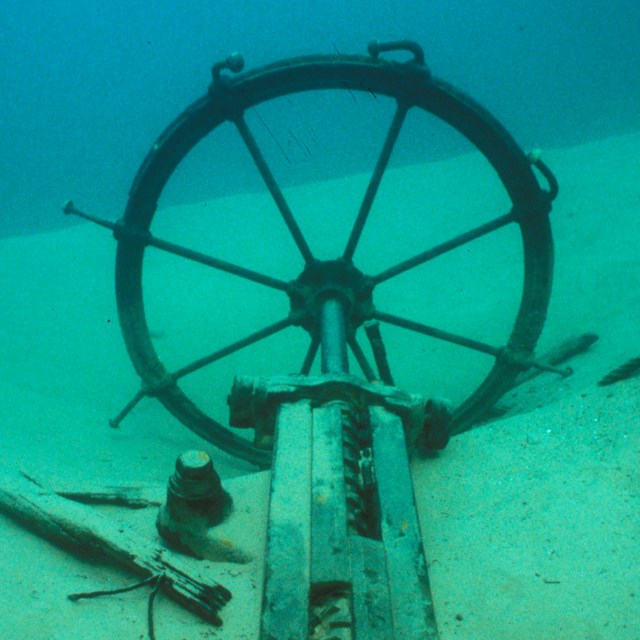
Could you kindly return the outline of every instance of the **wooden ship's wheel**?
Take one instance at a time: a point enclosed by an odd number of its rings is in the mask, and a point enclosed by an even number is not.
[[[300,356],[301,374],[308,374],[321,341],[323,302],[327,295],[336,296],[344,308],[344,338],[368,380],[387,377],[384,372],[374,373],[357,341],[360,330],[370,321],[387,323],[484,354],[494,362],[484,380],[453,411],[449,428],[451,434],[467,429],[505,392],[523,369],[538,365],[531,358],[545,320],[552,282],[553,248],[548,216],[558,187],[552,174],[538,158],[527,156],[500,123],[481,106],[449,84],[430,75],[420,46],[406,41],[387,44],[370,43],[367,56],[340,55],[314,56],[289,59],[243,73],[244,60],[238,53],[213,66],[213,81],[207,94],[188,107],[161,135],[144,161],[134,181],[123,219],[112,226],[118,245],[116,267],[117,304],[127,351],[144,385],[130,405],[147,394],[156,397],[177,418],[204,439],[231,454],[261,466],[267,466],[272,452],[243,438],[197,406],[180,387],[180,379],[290,326],[300,327],[309,334],[309,350]],[[363,92],[386,96],[395,101],[395,112],[366,191],[342,254],[331,260],[319,261],[313,254],[244,116],[266,101],[296,93],[316,90]],[[512,203],[509,211],[390,267],[366,273],[359,268],[355,251],[405,117],[410,110],[428,112],[462,134],[487,158]],[[169,179],[192,149],[224,122],[231,122],[246,146],[300,253],[300,271],[292,281],[285,281],[154,236],[152,228],[158,201]],[[524,273],[520,304],[510,332],[502,345],[495,346],[436,327],[388,313],[376,306],[376,287],[415,267],[444,255],[511,224],[521,232]],[[289,298],[289,315],[171,372],[163,364],[151,338],[146,318],[142,283],[145,256],[152,247],[211,268],[224,271],[272,289]],[[380,54],[390,51],[410,52],[412,59],[406,62],[389,61]],[[550,185],[548,190],[540,188],[531,165],[537,166]]]

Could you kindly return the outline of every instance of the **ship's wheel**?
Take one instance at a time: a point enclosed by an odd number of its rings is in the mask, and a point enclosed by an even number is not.
[[[364,324],[377,320],[487,355],[493,364],[483,381],[453,410],[451,426],[453,433],[466,429],[508,389],[519,372],[531,365],[533,352],[544,323],[551,289],[553,252],[548,215],[558,187],[544,163],[525,155],[506,130],[485,109],[446,82],[433,77],[425,64],[422,49],[412,41],[384,44],[373,42],[366,56],[332,55],[289,59],[243,73],[243,59],[236,53],[214,67],[210,92],[187,108],[156,141],[135,178],[123,219],[113,227],[118,243],[116,270],[117,301],[121,326],[129,355],[143,383],[140,395],[154,395],[178,419],[203,438],[231,454],[262,466],[268,465],[271,452],[253,444],[197,406],[181,388],[180,380],[239,350],[292,326],[309,333],[309,349],[300,355],[301,373],[308,375],[320,343],[321,314],[327,293],[340,300],[345,310],[345,338],[366,378],[384,377],[372,370],[358,342]],[[396,108],[363,199],[341,253],[330,260],[316,259],[282,190],[244,116],[267,101],[297,93],[321,90],[367,92],[392,99]],[[396,141],[409,111],[427,112],[463,135],[486,157],[511,201],[509,210],[391,266],[365,272],[357,266],[357,247]],[[250,154],[298,250],[300,266],[294,280],[284,280],[153,235],[152,228],[157,205],[166,183],[194,147],[222,124],[231,122]],[[377,308],[375,288],[405,272],[458,249],[511,224],[519,230],[524,260],[522,294],[512,328],[499,347]],[[204,345],[202,357],[170,372],[164,365],[154,345],[147,322],[142,282],[146,255],[153,247],[210,269],[221,270],[264,286],[288,298],[289,313],[278,321],[261,328],[207,354]],[[411,60],[402,62],[385,59],[380,54],[392,51],[409,52]],[[540,188],[531,164],[537,165],[549,183],[549,190]],[[216,327],[211,326],[211,336],[215,339]]]

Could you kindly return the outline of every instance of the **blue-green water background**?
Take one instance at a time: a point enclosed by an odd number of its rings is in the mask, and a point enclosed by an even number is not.
[[[198,0],[176,2],[156,1],[4,0],[0,6],[0,82],[3,92],[3,112],[0,124],[0,236],[32,233],[76,223],[61,216],[60,205],[70,197],[86,209],[113,219],[121,214],[131,180],[150,145],[169,122],[208,87],[211,65],[236,49],[243,53],[249,68],[289,56],[312,53],[365,53],[368,40],[414,39],[423,46],[432,71],[468,92],[500,118],[524,148],[564,146],[640,129],[640,4],[634,0],[549,0],[471,1],[453,0],[372,2],[363,0],[318,2],[293,0],[215,2]],[[371,169],[371,150],[363,135],[343,153],[315,161],[312,169],[297,156],[285,159],[284,184],[331,177]],[[211,175],[203,175],[202,197],[256,189],[245,170],[246,150],[231,144]],[[392,160],[397,164],[419,163],[461,153],[460,141],[442,138],[398,148]],[[340,123],[341,137],[358,116],[343,112],[341,106],[318,102],[324,122]],[[289,135],[301,137],[305,124],[288,125],[287,114],[272,113],[270,125],[285,146]],[[371,119],[370,128],[386,130],[388,113]],[[312,134],[328,143],[336,131],[330,128]]]

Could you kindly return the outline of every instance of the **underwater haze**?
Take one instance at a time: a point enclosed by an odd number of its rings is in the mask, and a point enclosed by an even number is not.
[[[244,55],[248,69],[290,56],[315,53],[365,53],[368,40],[414,39],[423,47],[432,72],[463,89],[494,113],[524,147],[567,146],[640,129],[640,43],[640,4],[634,0],[513,0],[507,1],[410,0],[375,3],[365,0],[311,2],[302,0],[236,1],[228,3],[199,0],[177,2],[157,1],[4,0],[0,6],[0,38],[4,55],[0,67],[4,103],[0,134],[0,236],[31,234],[77,223],[64,217],[59,208],[70,197],[82,208],[113,220],[121,216],[134,174],[152,143],[173,118],[208,89],[211,65],[237,50]],[[296,183],[370,170],[370,155],[363,140],[355,140],[348,152],[327,159],[311,176],[296,156],[284,158],[287,182]],[[244,171],[246,151],[225,150],[224,162],[204,178],[207,197],[252,190]],[[440,159],[462,152],[456,140],[419,141],[393,155],[396,166]],[[338,122],[347,133],[352,123],[340,107],[318,103],[326,121]],[[277,135],[299,137],[294,125],[289,126],[275,114],[271,124]],[[370,121],[371,129],[384,131],[389,123],[381,116]],[[327,141],[335,134],[331,129],[313,133]]]
[[[308,619],[314,640],[371,624],[379,637],[393,624],[396,640],[420,640],[429,609],[427,571],[439,640],[640,640],[640,337],[640,0],[411,0],[392,2],[365,0],[206,0],[0,0],[0,69],[4,100],[0,128],[0,557],[0,640],[123,640],[152,637],[152,605],[158,640],[252,640],[261,637],[261,622],[309,589]],[[319,65],[279,66],[297,79],[289,84],[264,70],[252,77],[265,81],[253,105],[229,123],[205,120],[223,113],[224,90],[207,97],[212,67],[234,51],[242,52],[248,70],[306,54],[334,56],[326,68],[360,69],[336,90],[307,90],[258,101],[285,88],[307,89]],[[223,484],[225,520],[212,528],[208,514],[186,519],[182,531],[206,553],[201,561],[170,549],[171,539],[192,546],[179,532],[164,543],[156,527],[159,506],[175,495],[176,457],[194,449],[210,456]],[[383,42],[407,39],[420,43],[431,71],[476,99],[500,120],[524,150],[542,149],[532,172],[500,127],[465,100],[416,69],[406,74],[397,67],[413,55],[408,49],[381,54],[399,65],[343,64],[347,54],[365,56],[373,38]],[[449,425],[446,398],[465,427],[443,450],[419,456],[425,427],[442,446]],[[289,373],[303,371],[321,406],[288,396]],[[247,446],[255,437],[267,446],[274,421],[276,471],[271,489],[265,450]],[[295,598],[272,599],[265,575],[297,587]],[[61,213],[67,199],[117,233]],[[91,540],[91,528],[105,542],[68,554],[67,543]],[[124,226],[119,225],[135,175],[147,156]],[[382,340],[365,338],[365,319],[379,319]],[[382,69],[393,69],[392,81],[416,78],[415,85],[388,88]],[[195,598],[208,605],[203,619],[181,605]],[[180,159],[204,121],[214,128]],[[395,409],[403,418],[411,464],[407,463]],[[436,95],[405,112],[404,97]],[[281,536],[288,538],[275,555],[265,546]],[[316,376],[339,369],[352,372],[349,378]],[[94,557],[98,547],[113,551],[111,559]],[[180,588],[181,600],[173,603],[166,592]],[[175,118],[203,95],[198,109]],[[153,145],[173,121],[172,134]],[[247,76],[237,87],[256,87]]]

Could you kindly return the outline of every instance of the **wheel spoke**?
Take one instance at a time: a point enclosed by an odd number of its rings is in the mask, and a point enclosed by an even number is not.
[[[375,311],[372,318],[403,328],[447,342],[461,346],[497,357],[505,350],[482,342],[435,328],[430,326],[383,312]]]
[[[175,380],[177,380],[206,366],[253,344],[266,338],[292,325],[294,320],[290,317],[287,317],[226,346],[205,357],[199,359],[173,373],[171,377]]]
[[[267,187],[273,198],[298,248],[304,259],[305,263],[311,263],[314,259],[312,253],[286,201],[280,188],[256,142],[255,138],[249,129],[244,117],[241,114],[234,122]]]
[[[300,374],[304,375],[308,375],[310,371],[318,351],[320,344],[320,340],[319,336],[314,336],[311,341],[302,366]]]
[[[380,154],[366,192],[343,255],[345,260],[351,261],[362,233],[380,184],[409,107],[406,103],[399,102]]]
[[[282,280],[268,276],[244,267],[181,246],[155,237],[150,234],[145,234],[143,240],[145,244],[187,259],[243,278],[274,289],[285,291],[288,289],[288,283]]]
[[[70,201],[65,205],[64,212],[89,220],[112,230],[116,239],[120,240],[124,238],[140,242],[146,246],[152,246],[161,250],[216,269],[239,276],[254,282],[276,289],[284,291],[288,291],[288,283],[223,260],[218,259],[200,252],[192,250],[154,236],[149,231],[142,231],[121,221],[115,222],[104,220],[79,210]]]
[[[360,367],[367,381],[372,381],[377,379],[377,376],[368,361],[365,354],[360,345],[357,341],[355,335],[352,334],[348,339],[348,344]]]
[[[384,383],[391,386],[395,385],[390,369],[387,357],[386,350],[382,337],[378,322],[374,320],[364,323],[364,328],[370,343],[380,378]]]
[[[491,221],[455,237],[445,242],[435,246],[372,277],[372,281],[376,285],[435,258],[490,233],[499,229],[516,220],[514,213],[510,213],[496,218]]]

